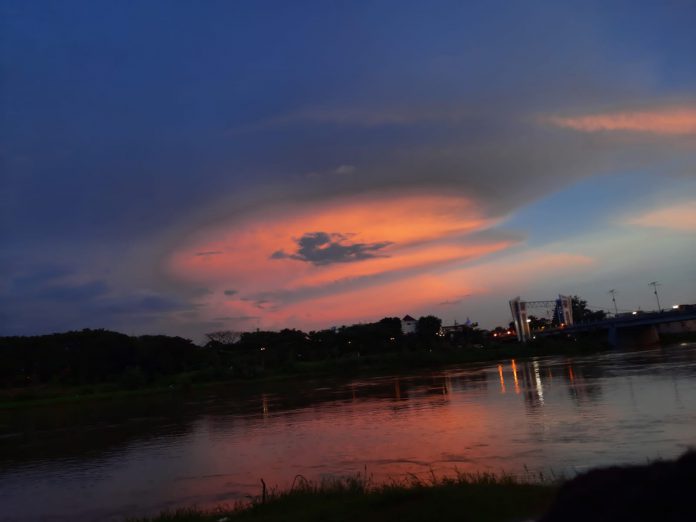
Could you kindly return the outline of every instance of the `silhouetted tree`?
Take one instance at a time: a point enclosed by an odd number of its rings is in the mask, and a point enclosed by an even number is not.
[[[235,343],[240,339],[241,333],[236,331],[226,330],[222,330],[204,334],[208,341],[207,346],[226,345],[230,345]]]
[[[598,321],[604,319],[607,313],[602,310],[593,311],[588,308],[587,301],[582,299],[576,295],[571,297],[572,310],[574,322]]]
[[[528,317],[529,321],[529,326],[531,330],[538,330],[552,326],[552,322],[548,319],[543,317],[539,318],[533,315]]]
[[[428,339],[433,338],[439,333],[441,327],[442,321],[441,319],[437,317],[432,315],[423,316],[418,319],[417,326],[417,332],[418,336],[424,339]]]

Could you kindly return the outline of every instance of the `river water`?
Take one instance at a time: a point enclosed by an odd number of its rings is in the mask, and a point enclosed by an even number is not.
[[[313,480],[366,472],[376,482],[417,474],[442,476],[463,470],[568,476],[593,466],[675,457],[696,444],[696,343],[684,343],[646,350],[575,357],[547,357],[524,361],[509,360],[406,375],[389,375],[351,380],[309,379],[298,382],[235,384],[189,394],[34,408],[20,412],[0,412],[0,520],[25,521],[121,520],[126,516],[150,514],[182,506],[209,507],[259,494],[261,477],[270,486],[289,487],[297,474]]]

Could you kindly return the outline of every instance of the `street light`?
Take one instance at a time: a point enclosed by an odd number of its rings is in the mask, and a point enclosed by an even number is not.
[[[662,310],[660,305],[659,296],[657,291],[657,287],[662,285],[656,281],[654,281],[649,283],[649,286],[652,286],[654,289],[654,293],[656,297],[658,307],[658,311],[661,312]]]
[[[615,316],[619,315],[618,314],[618,310],[617,305],[615,298],[616,291],[615,289],[611,289],[608,293],[610,293],[612,296],[612,300],[614,305],[615,311]]]

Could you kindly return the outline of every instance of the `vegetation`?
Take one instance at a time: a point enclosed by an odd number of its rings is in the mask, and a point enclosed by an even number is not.
[[[278,493],[274,491],[263,493],[246,504],[239,504],[230,508],[222,507],[212,510],[185,509],[161,514],[153,518],[132,519],[132,522],[239,522],[290,521],[371,521],[398,520],[406,522],[439,520],[486,521],[521,520],[540,515],[550,504],[557,490],[556,484],[521,482],[511,477],[486,474],[459,474],[453,478],[435,478],[425,481],[414,476],[410,481],[374,486],[363,476],[341,480],[326,481],[316,485],[298,476],[291,490]]]
[[[134,393],[146,389],[186,389],[203,383],[236,379],[253,379],[309,373],[347,375],[369,371],[392,371],[503,358],[554,353],[568,353],[574,349],[600,346],[593,340],[588,343],[570,343],[563,339],[544,339],[522,346],[516,344],[513,330],[498,328],[492,332],[480,329],[477,324],[458,325],[445,331],[441,327],[441,320],[433,315],[418,318],[416,333],[403,335],[399,318],[388,317],[376,322],[308,332],[297,330],[238,332],[224,331],[209,333],[205,346],[198,346],[188,339],[166,336],[130,336],[106,330],[86,330],[31,337],[0,337],[0,407],[31,401],[50,401],[56,398],[95,397]]]

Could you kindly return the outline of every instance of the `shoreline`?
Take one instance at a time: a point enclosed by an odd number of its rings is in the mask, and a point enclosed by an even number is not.
[[[260,494],[246,502],[238,502],[231,506],[220,506],[211,509],[185,508],[162,512],[153,516],[125,518],[127,522],[231,522],[237,520],[265,522],[278,521],[318,522],[330,520],[338,522],[360,520],[364,522],[381,522],[385,520],[398,520],[406,522],[461,519],[491,522],[528,519],[542,514],[549,508],[560,486],[560,481],[551,482],[538,480],[523,481],[509,476],[484,473],[473,474],[459,473],[455,476],[439,478],[434,476],[427,480],[412,477],[406,480],[375,485],[364,475],[313,483],[298,475],[291,489],[282,491],[268,490],[262,480]]]
[[[401,372],[405,374],[425,370],[440,371],[459,365],[500,362],[512,359],[526,361],[536,357],[559,356],[578,356],[609,352],[634,351],[613,349],[593,339],[569,340],[550,339],[525,344],[507,343],[478,348],[470,347],[445,351],[431,351],[396,352],[322,361],[301,362],[281,370],[275,369],[252,376],[236,376],[219,379],[207,379],[204,371],[174,374],[162,379],[155,383],[135,388],[126,388],[111,382],[71,387],[55,387],[17,388],[9,390],[0,390],[0,411],[64,404],[98,401],[118,400],[136,397],[170,394],[186,394],[220,386],[258,384],[289,381],[306,378],[350,378],[375,376],[389,372]],[[680,341],[695,342],[694,336],[679,336],[653,346],[668,346]]]

